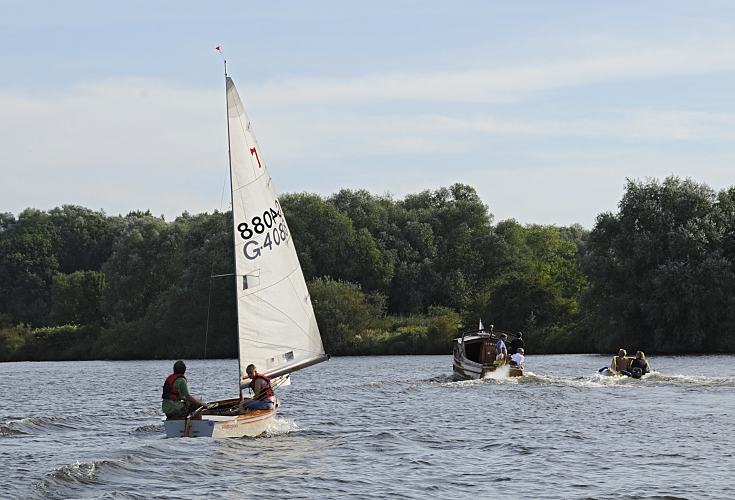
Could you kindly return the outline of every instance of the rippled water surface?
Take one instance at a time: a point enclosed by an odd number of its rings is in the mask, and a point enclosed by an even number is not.
[[[279,390],[282,406],[275,426],[264,437],[236,439],[164,439],[160,410],[160,386],[171,369],[171,361],[0,363],[0,498],[306,498],[638,498],[735,498],[735,356],[659,357],[650,360],[656,372],[641,380],[604,378],[594,374],[610,358],[590,355],[559,356],[529,356],[527,370],[533,373],[523,378],[452,382],[450,356],[422,356],[337,358],[294,374],[292,385]],[[190,360],[187,373],[193,393],[208,400],[236,397],[236,360]]]

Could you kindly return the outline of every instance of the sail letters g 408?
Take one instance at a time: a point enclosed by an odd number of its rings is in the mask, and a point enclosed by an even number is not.
[[[286,242],[289,237],[288,230],[284,222],[280,222],[277,227],[275,227],[265,233],[265,238],[262,245],[256,240],[247,241],[243,247],[243,252],[246,258],[250,260],[253,260],[259,257],[264,249],[273,250],[282,243]]]

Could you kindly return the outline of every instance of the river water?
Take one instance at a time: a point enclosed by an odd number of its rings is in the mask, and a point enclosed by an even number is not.
[[[489,498],[498,497],[551,499],[670,498],[735,498],[735,356],[657,357],[650,360],[655,372],[641,380],[600,377],[594,373],[610,359],[593,355],[528,356],[526,378],[452,382],[450,356],[409,356],[336,358],[294,374],[292,385],[278,390],[282,405],[275,425],[263,437],[235,439],[164,439],[160,410],[160,386],[171,369],[171,361],[0,363],[0,498]],[[236,397],[237,369],[236,360],[190,360],[187,373],[193,393],[208,400]]]

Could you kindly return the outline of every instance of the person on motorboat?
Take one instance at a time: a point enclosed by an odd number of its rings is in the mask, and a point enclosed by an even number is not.
[[[637,351],[635,359],[632,360],[630,364],[630,372],[631,376],[635,378],[639,378],[644,375],[651,372],[650,367],[643,351]]]
[[[507,338],[507,334],[501,333],[495,347],[496,357],[495,364],[504,364],[506,359],[508,355],[508,351],[505,342]]]
[[[273,409],[276,404],[276,398],[271,383],[270,378],[265,375],[258,373],[254,364],[251,364],[246,367],[246,372],[251,381],[249,387],[253,393],[253,398],[243,398],[240,404],[241,409],[246,410],[264,410]]]
[[[617,356],[613,357],[610,367],[610,371],[626,374],[625,372],[629,372],[630,363],[630,359],[626,357],[627,355],[627,350],[620,348]]]
[[[514,354],[510,357],[510,366],[516,366],[522,368],[525,360],[524,351],[523,347],[519,347]]]
[[[173,373],[166,378],[163,385],[162,398],[162,410],[169,419],[179,419],[187,417],[190,413],[200,407],[206,407],[206,404],[189,393],[187,381],[185,376],[186,366],[183,360],[177,360],[173,366]],[[195,419],[201,419],[201,413],[192,416]]]
[[[516,353],[519,348],[525,348],[525,344],[523,340],[523,336],[522,332],[518,332],[516,338],[510,341],[509,347],[509,351],[511,355]]]

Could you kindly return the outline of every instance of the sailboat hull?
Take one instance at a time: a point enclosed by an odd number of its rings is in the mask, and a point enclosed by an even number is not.
[[[275,418],[277,409],[270,410],[258,410],[235,416],[211,415],[203,415],[201,420],[190,420],[187,425],[186,420],[164,420],[164,426],[167,437],[202,437],[223,438],[256,437],[264,433]]]

